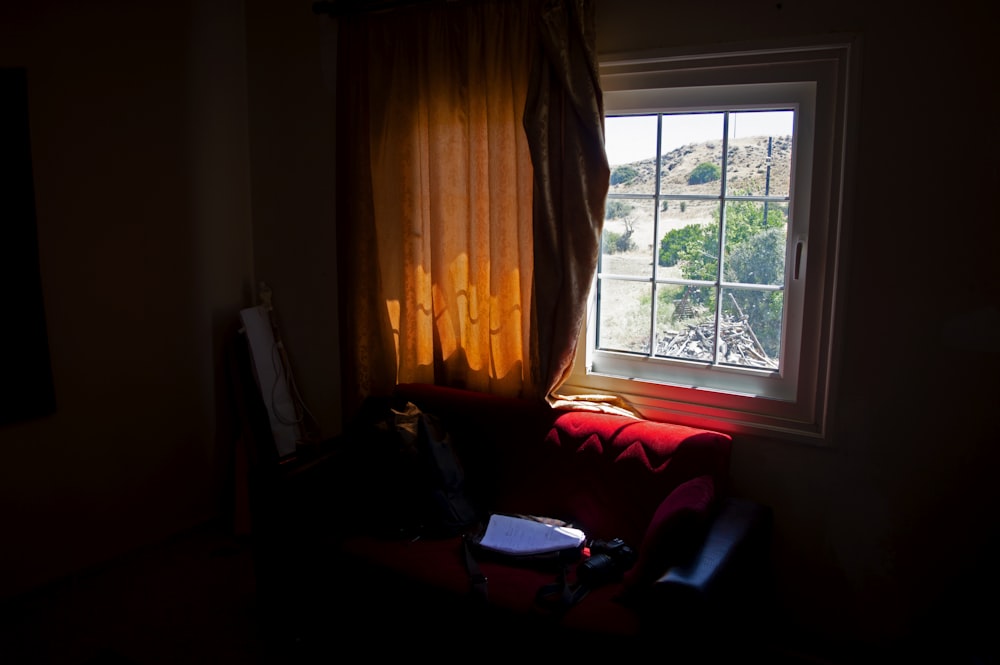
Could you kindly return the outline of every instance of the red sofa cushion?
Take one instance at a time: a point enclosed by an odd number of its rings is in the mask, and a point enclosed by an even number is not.
[[[547,438],[548,443],[564,453],[557,467],[563,470],[543,486],[545,491],[563,499],[562,512],[571,515],[589,536],[603,539],[620,538],[633,547],[639,546],[657,507],[674,489],[692,477],[704,474],[723,476],[728,471],[729,439],[715,433],[676,425],[589,412],[568,412],[558,417]]]
[[[710,475],[702,475],[681,484],[662,501],[649,524],[638,550],[638,556],[635,565],[625,574],[624,581],[625,590],[631,594],[638,593],[656,581],[668,567],[685,562],[709,522],[716,500],[715,483]]]
[[[685,481],[703,474],[712,476],[720,492],[728,475],[731,437],[715,431],[589,411],[562,411],[552,409],[546,402],[502,397],[478,392],[424,384],[400,384],[395,394],[440,417],[448,428],[466,473],[466,486],[483,511],[543,515],[562,519],[581,527],[590,538],[619,538],[637,548],[653,515],[663,498]]]

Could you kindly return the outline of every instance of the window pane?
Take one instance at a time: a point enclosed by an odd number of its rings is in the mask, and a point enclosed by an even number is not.
[[[719,225],[717,221],[708,222],[685,227],[675,233],[668,232],[666,244],[668,257],[672,256],[673,248],[679,248],[678,263],[683,278],[697,280],[716,281],[718,276],[718,248]]]
[[[794,111],[749,111],[731,113],[729,123],[730,138],[727,157],[727,195],[780,196],[788,197],[790,189],[791,152]]]
[[[647,354],[649,350],[650,326],[652,307],[650,284],[624,281],[611,279],[602,279],[599,283],[599,334],[598,347],[605,350],[637,352]]]
[[[725,281],[759,284],[784,285],[787,216],[785,206],[773,202],[731,201],[726,203]]]
[[[657,292],[658,313],[655,356],[711,361],[713,352],[714,322],[714,288],[670,285],[660,285]]]
[[[721,192],[723,125],[724,113],[700,113],[696,114],[674,114],[662,116],[661,179],[661,193],[669,195],[703,195],[718,196]]]
[[[606,149],[611,169],[609,194],[655,194],[655,162],[657,139],[657,115],[652,115],[607,117],[605,122],[606,140]]]
[[[606,273],[642,276],[648,278],[652,276],[652,258],[655,203],[651,200],[618,199],[608,198],[605,209],[605,220],[602,238],[602,247],[601,270]]]
[[[660,278],[692,278],[694,264],[700,264],[707,250],[713,258],[717,253],[717,226],[719,204],[715,201],[691,200],[662,200],[660,206],[659,236],[656,245],[656,253]],[[715,278],[715,260],[711,264],[711,280]],[[689,268],[686,274],[685,265]]]
[[[781,321],[783,302],[783,292],[745,289],[723,289],[723,320],[720,347],[720,361],[735,365],[777,369],[780,350]]]

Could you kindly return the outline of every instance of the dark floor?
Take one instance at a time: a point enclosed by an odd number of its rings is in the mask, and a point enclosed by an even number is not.
[[[53,584],[26,597],[5,603],[0,621],[0,663],[34,665],[138,665],[222,663],[280,663],[267,646],[255,604],[254,579],[249,544],[219,528],[210,526],[196,529],[161,546],[127,556],[112,564]]]
[[[226,527],[207,526],[107,565],[53,584],[27,596],[0,604],[0,665],[202,665],[298,665],[308,662],[358,662],[357,658],[332,653],[327,644],[316,657],[307,657],[301,644],[285,641],[278,645],[258,605],[249,539],[235,537]],[[773,665],[848,665],[852,663],[902,662],[892,658],[840,654],[839,658],[817,657],[815,649],[789,649],[774,645],[762,653],[747,652],[746,657],[717,662],[767,662]],[[997,665],[994,653],[987,656],[964,645],[957,655],[930,659],[934,662],[952,662],[967,665]],[[322,619],[337,634],[337,613]],[[386,641],[393,641],[393,626],[386,625]],[[487,654],[496,645],[481,645]]]
[[[327,643],[316,648],[288,638],[278,644],[258,605],[250,540],[236,537],[226,527],[206,526],[106,565],[53,584],[27,596],[0,605],[0,665],[171,665],[178,664],[301,665],[305,663],[357,662],[357,658],[342,658]],[[815,665],[818,661],[787,657],[777,658],[770,654],[769,663],[788,665]],[[384,625],[386,645],[400,641],[398,626]],[[335,614],[321,619],[337,634],[338,620]],[[482,645],[486,653],[497,653],[500,643]],[[442,626],[441,638],[447,639],[447,626]],[[338,644],[350,643],[349,632]],[[517,636],[501,636],[505,640],[517,640]]]
[[[96,569],[70,577],[31,594],[0,605],[0,665],[171,665],[178,664],[301,665],[305,663],[358,662],[356,658],[344,658],[328,644],[312,645],[284,638],[279,645],[258,604],[250,540],[236,537],[225,527],[206,526]],[[401,647],[399,624],[369,627],[385,631],[385,645],[363,642],[371,647]],[[336,612],[322,619],[341,645],[351,642],[351,630],[342,636]],[[484,652],[496,654],[501,644],[483,645]],[[448,641],[448,626],[442,626],[439,638]],[[517,640],[517,636],[497,636],[505,640]]]

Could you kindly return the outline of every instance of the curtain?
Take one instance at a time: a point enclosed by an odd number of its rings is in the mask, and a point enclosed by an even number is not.
[[[531,95],[526,105],[524,122],[536,170],[534,192],[535,285],[533,314],[536,318],[537,368],[544,395],[550,399],[572,370],[580,330],[586,316],[586,298],[597,267],[610,174],[604,144],[604,113],[597,68],[593,8],[584,0],[545,3],[540,24],[539,52],[532,70]]]
[[[338,19],[338,236],[339,292],[345,413],[352,413],[365,396],[389,393],[396,383],[421,381],[511,396],[546,397],[562,383],[571,367],[598,254],[609,175],[603,144],[603,111],[594,59],[593,10],[584,0],[484,0],[480,2],[435,4]]]

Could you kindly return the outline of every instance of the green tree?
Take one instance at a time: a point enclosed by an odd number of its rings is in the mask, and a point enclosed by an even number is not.
[[[689,247],[700,244],[700,236],[704,232],[701,224],[691,224],[681,228],[671,230],[661,239],[658,260],[660,266],[671,267],[678,264]]]
[[[784,261],[786,233],[784,228],[770,227],[756,232],[730,251],[725,266],[726,280],[763,284],[782,284],[784,276]],[[783,293],[779,291],[759,291],[739,289],[731,291],[732,300],[739,308],[738,314],[745,316],[750,327],[768,356],[777,358],[780,348],[781,317],[783,306]]]
[[[768,206],[766,220],[762,202],[729,201],[726,208],[726,250],[725,277],[726,281],[763,284],[781,284],[783,279],[787,213],[786,208],[772,204]],[[658,257],[659,265],[667,267],[680,264],[684,278],[715,281],[718,269],[718,250],[719,212],[714,210],[712,224],[693,224],[668,232],[661,240]],[[738,289],[732,291],[732,301],[737,304],[766,352],[773,357],[778,354],[782,308],[782,291],[767,292]],[[691,292],[691,301],[713,310],[714,300],[711,289],[696,289]],[[738,192],[746,196],[750,192]]]
[[[727,245],[735,247],[745,242],[753,235],[766,228],[780,228],[784,226],[786,221],[786,214],[785,209],[774,204],[768,205],[767,220],[764,219],[764,208],[763,203],[741,200],[727,202],[726,211],[726,235]],[[717,210],[713,210],[713,219],[718,225],[719,215]],[[737,195],[750,195],[751,191],[741,191]]]

